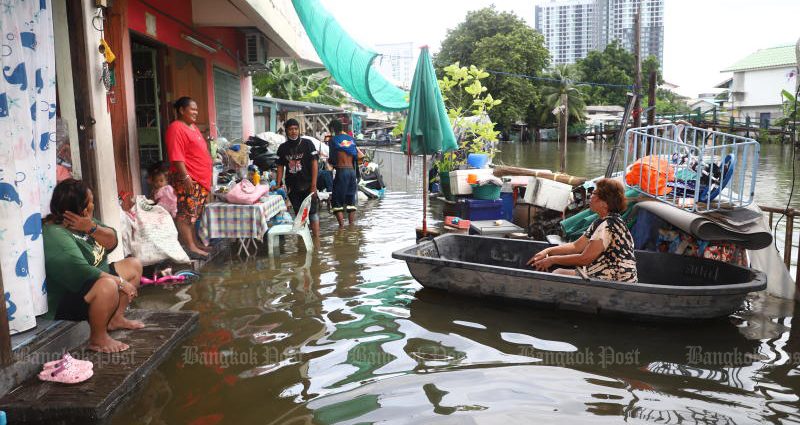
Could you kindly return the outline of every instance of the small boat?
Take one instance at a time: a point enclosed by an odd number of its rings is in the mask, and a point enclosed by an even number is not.
[[[544,242],[465,235],[446,234],[394,252],[392,257],[406,261],[412,275],[423,286],[473,296],[502,298],[548,305],[563,309],[662,320],[706,319],[726,316],[741,309],[748,293],[766,289],[766,275],[759,271],[713,260],[647,251],[636,251],[637,269],[640,283],[630,283],[556,275],[535,270],[525,264],[533,255],[550,245]]]

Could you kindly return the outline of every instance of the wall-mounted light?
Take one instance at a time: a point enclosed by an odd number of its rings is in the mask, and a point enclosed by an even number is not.
[[[211,53],[216,53],[217,49],[204,43],[196,38],[190,35],[185,34],[181,34],[181,37],[185,40]]]

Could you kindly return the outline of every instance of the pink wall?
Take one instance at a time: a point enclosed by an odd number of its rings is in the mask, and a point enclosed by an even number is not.
[[[153,38],[147,34],[145,11],[156,17],[156,40],[168,46],[198,57],[205,58],[207,86],[209,123],[216,123],[216,113],[214,102],[213,67],[216,66],[240,76],[237,61],[222,49],[218,49],[216,53],[211,53],[183,39],[180,34],[190,35],[215,48],[219,42],[234,56],[239,55],[244,45],[244,35],[235,28],[221,27],[193,27],[192,20],[191,0],[149,0],[145,2],[138,0],[128,0],[128,19],[129,29],[147,37]],[[251,87],[247,78],[241,78],[243,111],[250,110],[249,122],[252,122],[252,94],[246,97],[244,92]],[[246,115],[243,120],[243,138],[252,134],[253,126],[247,124],[248,120]],[[216,125],[211,125],[211,137],[216,137]]]

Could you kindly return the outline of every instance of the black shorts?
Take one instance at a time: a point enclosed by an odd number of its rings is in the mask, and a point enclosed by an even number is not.
[[[97,280],[87,280],[84,284],[79,292],[67,292],[59,302],[54,319],[58,320],[81,321],[88,320],[89,305],[84,298],[90,291]],[[113,263],[109,264],[109,274],[118,276]]]
[[[287,196],[292,205],[296,217],[298,213],[303,200],[311,194],[310,190],[301,191],[291,190]],[[310,205],[309,218],[310,221],[319,221],[318,208],[319,201],[317,198],[313,198]]]

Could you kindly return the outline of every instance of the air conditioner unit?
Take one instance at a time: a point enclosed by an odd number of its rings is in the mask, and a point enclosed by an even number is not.
[[[267,39],[261,32],[250,32],[246,34],[245,43],[246,58],[247,65],[264,65],[267,60]]]

